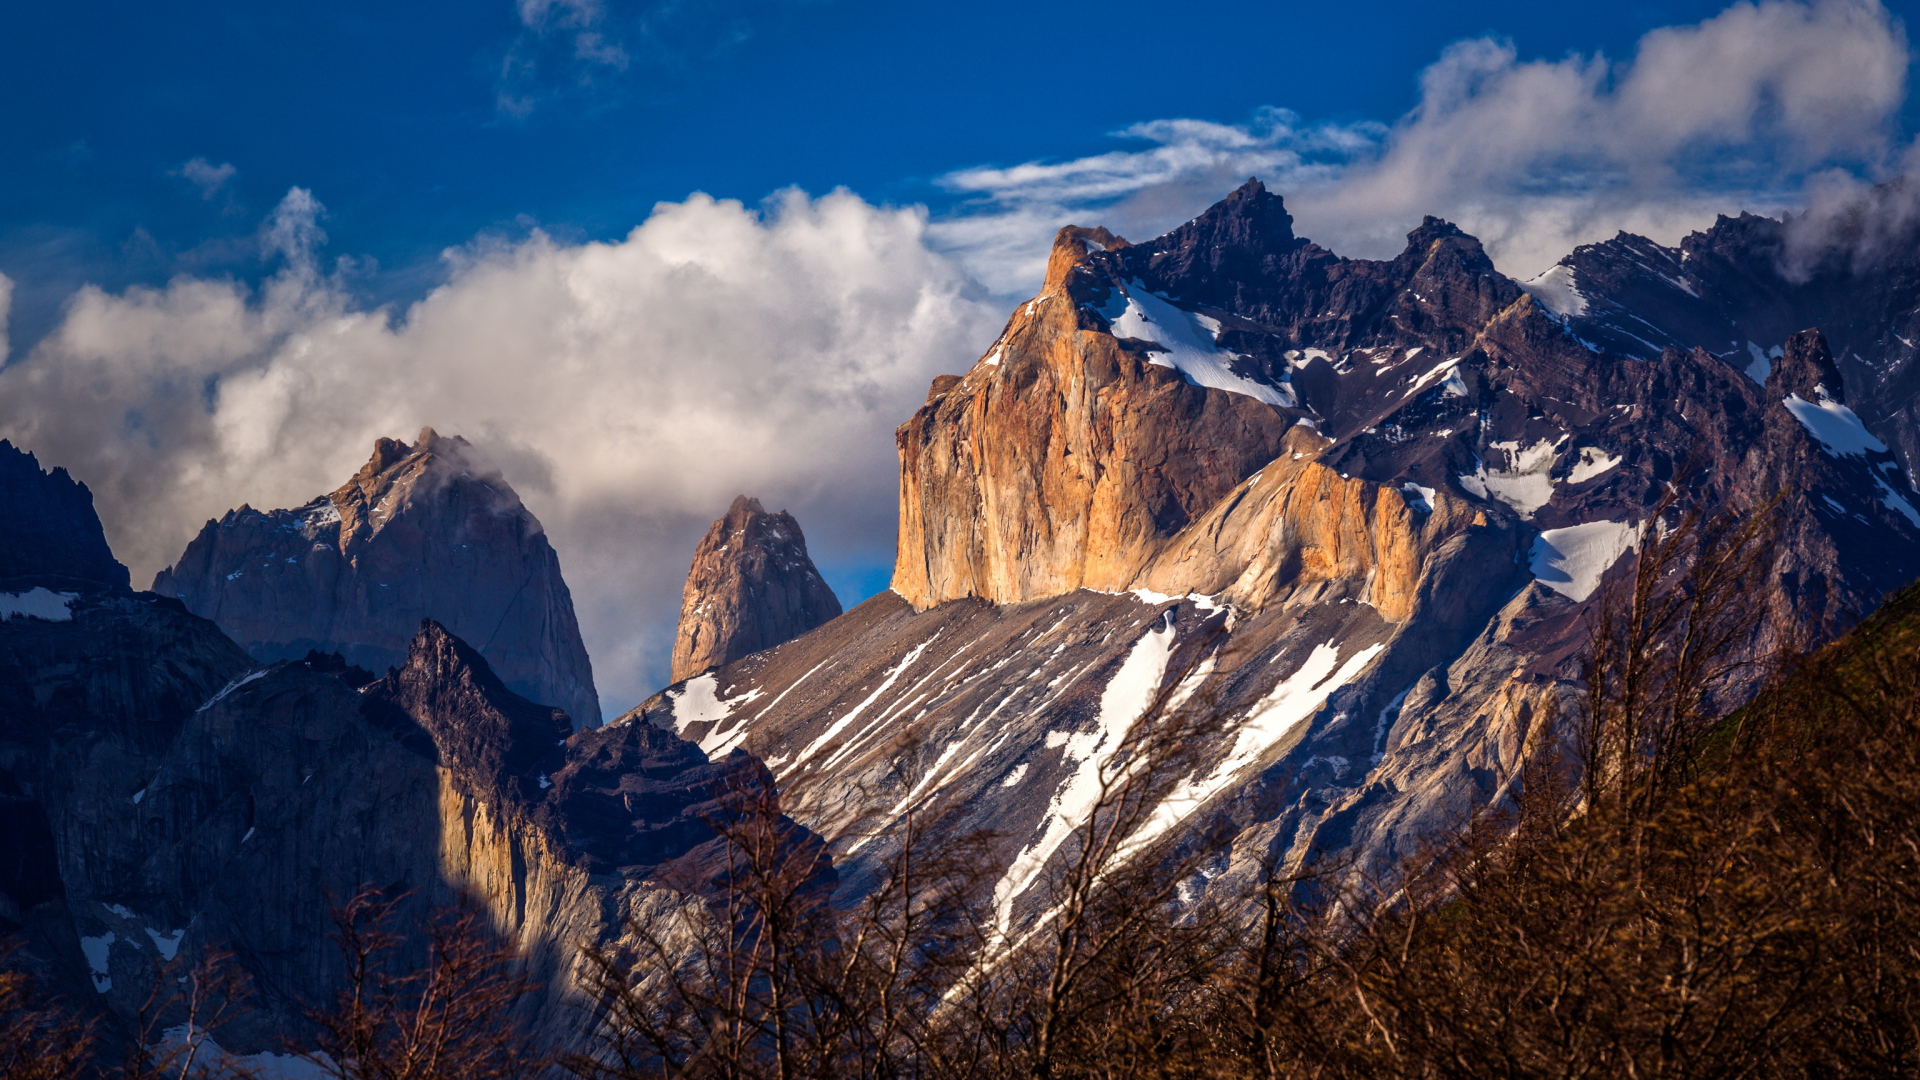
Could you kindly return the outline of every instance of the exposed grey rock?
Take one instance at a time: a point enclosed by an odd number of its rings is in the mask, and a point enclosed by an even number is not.
[[[33,454],[19,450],[8,441],[0,440],[0,505],[8,511],[0,516],[0,592],[19,592],[32,590],[103,589],[126,591],[129,587],[129,572],[112,556],[86,486],[72,480],[63,467],[43,472]]]
[[[501,477],[476,462],[467,442],[425,429],[413,445],[381,438],[366,466],[342,487],[297,509],[262,511],[244,507],[206,525],[175,565],[156,576],[154,591],[179,598],[194,612],[211,619],[262,661],[296,659],[311,650],[341,653],[349,662],[378,673],[401,662],[422,618],[434,619],[476,646],[514,691],[565,710],[582,727],[598,725],[600,714],[591,668],[556,554],[538,522]]]
[[[1785,625],[1837,632],[1920,572],[1920,502],[1891,453],[1871,440],[1843,447],[1850,392],[1818,331],[1790,334],[1766,384],[1706,350],[1665,348],[1637,357],[1589,343],[1578,322],[1498,273],[1473,237],[1428,218],[1394,261],[1347,260],[1295,236],[1280,200],[1252,183],[1171,234],[1139,245],[1071,226],[1058,235],[1045,284],[966,375],[937,379],[927,402],[900,430],[903,518],[893,591],[798,639],[668,689],[635,711],[718,752],[743,747],[767,761],[797,819],[826,837],[850,881],[887,850],[899,816],[952,814],[953,828],[994,830],[1002,916],[1016,921],[1044,903],[1045,864],[1085,812],[1090,782],[1129,724],[1161,697],[1206,732],[1151,793],[1158,807],[1139,838],[1186,835],[1222,886],[1322,858],[1374,881],[1475,813],[1500,805],[1542,720],[1571,704],[1591,607],[1631,567],[1627,545],[1678,477],[1705,511],[1771,509],[1779,528],[1766,552],[1769,605]]]
[[[463,896],[477,902],[545,989],[522,1003],[521,1014],[548,1047],[575,1046],[592,1023],[579,998],[580,944],[619,945],[634,913],[703,906],[724,846],[715,827],[770,792],[771,776],[743,752],[717,762],[668,732],[636,724],[576,732],[567,712],[514,694],[479,652],[432,620],[419,624],[398,666],[379,680],[330,653],[263,665],[175,598],[99,589],[62,593],[59,605],[0,615],[0,938],[16,948],[6,958],[100,1021],[110,1043],[127,1039],[166,963],[190,965],[211,950],[227,951],[255,988],[243,1015],[218,1037],[241,1054],[279,1048],[307,1032],[303,1007],[329,1002],[343,975],[329,912],[367,885],[401,898],[401,926]],[[54,517],[15,531],[26,535],[100,535],[89,503],[69,497],[0,504],[11,515]],[[787,820],[777,826],[825,884],[833,880],[817,839]],[[408,520],[405,501],[368,500],[391,531]],[[389,447],[363,481],[406,459]],[[412,940],[397,961],[423,960],[424,941]],[[419,472],[395,483],[432,496]]]
[[[26,827],[1,843],[0,916],[28,945],[18,962],[37,969],[74,1001],[96,1004],[112,1030],[123,1032],[148,995],[160,961],[228,949],[256,987],[245,1016],[220,1037],[235,1052],[271,1050],[307,1031],[301,1007],[325,1002],[343,976],[329,911],[368,884],[402,897],[401,925],[464,896],[478,902],[546,989],[520,1010],[547,1046],[575,1045],[591,1022],[579,999],[579,945],[621,943],[630,914],[707,901],[682,889],[719,857],[715,826],[771,778],[743,753],[717,763],[669,733],[638,724],[573,734],[565,713],[513,695],[472,648],[428,622],[399,669],[372,683],[331,656],[258,668],[212,626],[158,597],[80,603],[71,622],[0,621],[0,653],[16,661],[0,671],[0,691],[11,700],[49,689],[46,706],[23,705],[0,733],[0,819]],[[787,823],[792,842],[812,852],[824,881],[833,873],[806,832]],[[155,674],[128,687],[113,676],[121,662]],[[75,664],[88,653],[112,655],[113,665]],[[420,960],[418,940],[399,959]]]
[[[788,641],[842,614],[840,602],[813,565],[797,520],[784,511],[768,514],[757,499],[739,496],[725,515],[712,525],[696,549],[686,583],[672,662],[672,678],[677,681]]]

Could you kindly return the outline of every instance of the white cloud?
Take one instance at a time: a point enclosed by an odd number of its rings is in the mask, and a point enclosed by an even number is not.
[[[277,256],[286,260],[290,267],[302,272],[312,271],[316,249],[327,242],[327,236],[318,223],[325,214],[325,209],[307,188],[293,187],[261,226],[260,238],[263,254],[270,259]]]
[[[115,549],[140,583],[175,558],[203,521],[237,505],[291,506],[338,485],[364,461],[376,436],[411,437],[422,424],[465,435],[487,450],[550,531],[572,586],[600,686],[612,706],[629,704],[660,683],[687,563],[700,532],[741,492],[796,512],[820,558],[890,562],[896,479],[892,431],[919,404],[934,373],[962,369],[993,334],[1003,313],[981,302],[956,266],[926,247],[923,211],[875,207],[844,191],[816,199],[789,190],[760,211],[701,195],[664,205],[619,242],[563,245],[544,236],[453,252],[451,281],[403,313],[358,308],[312,261],[320,204],[295,188],[262,231],[288,263],[254,295],[232,281],[180,277],[163,289],[81,290],[57,329],[0,376],[0,432],[91,484]]]
[[[237,171],[231,163],[213,165],[205,157],[196,157],[186,162],[178,169],[172,171],[171,175],[182,177],[200,189],[202,200],[210,200],[218,193]]]
[[[1888,167],[1891,118],[1903,96],[1907,49],[1902,29],[1871,0],[1770,1],[1647,35],[1628,64],[1595,56],[1524,62],[1501,41],[1458,43],[1424,73],[1419,106],[1395,124],[1311,124],[1275,108],[1242,125],[1163,119],[1117,133],[1143,146],[1064,162],[960,170],[945,181],[968,200],[961,211],[930,225],[924,210],[875,207],[848,193],[778,195],[759,210],[701,195],[660,206],[625,238],[611,243],[478,242],[450,253],[449,282],[403,312],[363,308],[318,263],[324,209],[308,190],[293,188],[260,229],[259,244],[282,268],[256,291],[226,279],[179,277],[164,288],[81,289],[52,333],[0,374],[0,432],[91,483],[117,551],[142,581],[175,557],[202,521],[240,503],[287,507],[335,486],[362,463],[375,436],[408,436],[425,424],[485,447],[548,527],[568,572],[602,689],[617,707],[652,689],[662,674],[686,563],[700,531],[741,492],[796,512],[823,560],[885,564],[891,553],[897,479],[891,432],[918,405],[933,374],[964,369],[999,329],[1005,305],[984,295],[1031,292],[1055,227],[1075,219],[1142,240],[1182,221],[1254,173],[1287,196],[1302,233],[1350,255],[1391,256],[1422,213],[1444,214],[1484,238],[1505,270],[1524,275],[1619,227],[1670,240],[1716,211],[1791,205],[1809,182],[1828,195],[1821,234],[1862,236],[1856,178]],[[597,0],[520,0],[528,32],[599,33],[609,21]],[[1897,199],[1866,223],[1885,233],[1917,215]]]
[[[938,239],[999,288],[1037,280],[1049,226],[1104,223],[1135,240],[1174,226],[1250,174],[1285,195],[1301,232],[1349,256],[1386,257],[1399,253],[1405,233],[1425,214],[1444,215],[1480,237],[1505,271],[1528,277],[1579,245],[1625,229],[1671,241],[1719,212],[1746,208],[1770,212],[1795,204],[1809,178],[1835,165],[1874,174],[1889,164],[1893,117],[1904,97],[1908,50],[1903,30],[1876,0],[1737,3],[1701,24],[1650,31],[1627,64],[1579,54],[1555,61],[1521,61],[1510,44],[1488,38],[1459,42],[1422,74],[1420,104],[1394,125],[1303,125],[1292,113],[1268,110],[1246,126],[1164,120],[1115,133],[1153,146],[1064,162],[963,170],[945,178],[952,188],[978,196],[971,208],[936,228]]]
[[[571,40],[573,58],[578,61],[620,69],[626,68],[630,58],[623,48],[610,42],[603,28],[606,20],[605,5],[598,0],[518,0],[517,11],[523,26],[536,34],[565,36]]]
[[[1144,240],[1183,220],[1257,173],[1278,191],[1332,182],[1353,158],[1377,145],[1388,129],[1374,123],[1304,126],[1297,115],[1284,109],[1264,109],[1247,126],[1192,120],[1163,120],[1138,124],[1115,133],[1115,137],[1155,144],[1145,150],[1113,152],[1059,163],[1032,162],[1007,168],[972,168],[942,177],[943,185],[975,199],[932,227],[936,243],[961,257],[974,274],[1000,294],[1032,291],[1042,276],[1053,231],[1077,218],[1097,219],[1130,240]]]
[[[0,274],[0,367],[6,363],[10,350],[9,329],[14,282],[4,274]]]

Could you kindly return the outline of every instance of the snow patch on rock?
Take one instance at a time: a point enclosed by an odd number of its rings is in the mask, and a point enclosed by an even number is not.
[[[1385,646],[1379,643],[1361,648],[1340,664],[1338,642],[1318,644],[1294,673],[1280,680],[1266,696],[1252,706],[1234,733],[1233,748],[1204,776],[1187,779],[1157,805],[1149,817],[1119,850],[1121,861],[1156,841],[1230,785],[1244,771],[1260,762],[1300,725],[1320,709],[1333,692],[1355,679]]]
[[[268,669],[263,668],[238,678],[230,682],[199,708],[195,712],[203,712],[222,700],[241,687],[259,679],[268,674]]]
[[[1554,266],[1532,279],[1521,283],[1521,287],[1553,312],[1566,317],[1584,316],[1588,309],[1587,301],[1578,288],[1575,272],[1571,266],[1562,263]]]
[[[1556,447],[1567,438],[1563,435],[1559,440],[1542,440],[1530,446],[1524,446],[1517,440],[1492,443],[1489,448],[1505,458],[1504,468],[1489,469],[1483,460],[1474,473],[1462,475],[1457,478],[1463,489],[1479,497],[1496,499],[1510,506],[1524,518],[1529,518],[1551,500],[1553,484],[1550,474],[1558,458]]]
[[[1578,461],[1573,465],[1568,477],[1569,482],[1577,484],[1606,473],[1621,464],[1622,459],[1609,454],[1601,448],[1588,446],[1580,448]]]
[[[866,698],[833,723],[819,736],[796,756],[782,771],[781,775],[798,768],[831,743],[861,714],[883,696],[905,670],[913,664],[928,647],[937,639],[937,635],[907,653],[883,678],[878,687]]]
[[[1179,371],[1193,384],[1242,394],[1274,406],[1295,407],[1298,403],[1290,388],[1272,386],[1234,373],[1232,364],[1240,355],[1220,348],[1216,342],[1221,325],[1216,319],[1183,310],[1134,281],[1115,290],[1115,296],[1100,313],[1111,322],[1113,336],[1153,342],[1157,347],[1149,351],[1150,362]]]
[[[1855,413],[1844,405],[1834,400],[1825,392],[1824,387],[1819,387],[1816,394],[1818,401],[1810,402],[1793,393],[1782,400],[1783,404],[1812,436],[1834,457],[1863,456],[1870,452],[1886,452],[1886,445],[1869,433]]]
[[[145,928],[146,933],[152,941],[156,949],[164,961],[172,961],[175,957],[186,932],[184,928],[164,934],[151,928]]]
[[[1911,502],[1876,474],[1873,478],[1882,495],[1883,504],[1901,514],[1914,526],[1920,527],[1920,512],[1915,509]]]
[[[687,681],[679,691],[669,691],[666,696],[671,711],[673,731],[684,736],[693,724],[705,723],[709,725],[698,745],[711,758],[725,756],[745,735],[748,729],[739,725],[735,731],[722,731],[721,724],[736,708],[761,696],[764,692],[757,688],[745,695],[730,700],[719,697],[717,674],[708,672]]]
[[[82,951],[88,963],[94,988],[98,994],[112,990],[112,980],[109,974],[110,947],[118,940],[116,934],[110,931],[101,936],[82,936],[80,940]]]
[[[1577,601],[1584,601],[1595,591],[1603,574],[1627,551],[1638,546],[1638,529],[1632,523],[1597,521],[1560,529],[1545,530],[1536,538],[1530,552],[1530,568],[1536,580],[1546,587]]]
[[[68,592],[55,592],[43,587],[36,587],[23,593],[0,593],[0,620],[9,620],[19,616],[57,622],[72,621],[70,606],[79,594]]]
[[[1040,836],[1019,853],[993,891],[998,927],[1003,934],[1010,928],[1014,902],[1041,877],[1050,858],[1094,808],[1101,795],[1104,779],[1111,780],[1109,766],[1131,729],[1153,703],[1164,679],[1176,634],[1171,617],[1167,617],[1137,640],[1103,691],[1096,720],[1090,731],[1049,733],[1047,744],[1062,751],[1065,777],[1051,799]]]

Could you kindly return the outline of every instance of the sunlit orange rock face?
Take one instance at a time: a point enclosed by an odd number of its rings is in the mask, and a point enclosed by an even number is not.
[[[893,588],[920,608],[967,596],[1005,604],[1079,589],[1126,590],[1172,538],[1278,453],[1291,420],[1257,400],[1189,384],[1175,370],[1151,365],[1137,345],[1111,337],[1075,294],[1073,278],[1091,234],[1070,228],[1059,233],[1042,295],[1016,312],[992,353],[957,383],[936,394],[896,433],[902,461],[901,532]]]
[[[1424,554],[1479,516],[1457,500],[1436,496],[1432,512],[1417,509],[1395,488],[1345,476],[1313,459],[1330,443],[1313,428],[1252,397],[1190,383],[1177,371],[1151,363],[1141,342],[1116,337],[1088,306],[1095,299],[1081,271],[1090,252],[1125,245],[1107,232],[1068,227],[1057,235],[1042,294],[1016,312],[993,350],[966,377],[937,381],[928,402],[897,433],[902,468],[901,529],[893,589],[921,609],[964,596],[1011,604],[1083,589],[1217,595],[1254,612],[1305,587],[1339,586],[1396,621],[1410,613]]]

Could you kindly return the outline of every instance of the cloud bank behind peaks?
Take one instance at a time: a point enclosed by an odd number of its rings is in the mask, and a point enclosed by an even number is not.
[[[981,303],[959,269],[926,246],[923,211],[875,207],[843,191],[817,199],[787,191],[759,210],[701,195],[662,205],[620,242],[567,245],[542,236],[457,250],[449,282],[404,312],[360,309],[314,258],[321,208],[309,193],[295,188],[261,231],[283,266],[256,294],[231,281],[179,277],[163,289],[81,290],[57,329],[0,376],[0,431],[92,484],[112,544],[140,582],[174,559],[203,521],[239,504],[295,506],[351,476],[378,435],[409,437],[424,424],[480,443],[548,528],[573,587],[599,684],[610,705],[626,706],[660,684],[688,558],[701,530],[743,491],[796,512],[824,562],[891,562],[896,476],[891,430],[919,404],[934,373],[963,368],[997,329],[1000,313]]]
[[[1796,204],[1807,179],[1834,166],[1871,175],[1891,165],[1894,116],[1904,99],[1909,53],[1904,30],[1876,0],[1739,3],[1698,24],[1657,29],[1642,37],[1631,61],[1617,63],[1599,55],[1522,62],[1510,43],[1489,38],[1458,42],[1421,74],[1419,104],[1394,124],[1310,125],[1284,110],[1268,110],[1243,126],[1184,120],[1135,125],[1115,135],[1154,145],[1065,162],[964,170],[945,177],[946,186],[974,198],[967,212],[938,227],[936,237],[998,288],[1037,278],[1046,253],[1018,241],[1012,222],[1031,232],[1072,220],[1105,224],[1130,237],[1154,235],[1178,223],[1237,181],[1254,174],[1285,195],[1303,233],[1344,254],[1379,258],[1399,253],[1405,233],[1425,214],[1445,215],[1482,238],[1503,270],[1524,277],[1543,269],[1575,247],[1624,229],[1671,241],[1723,211],[1780,209]]]

